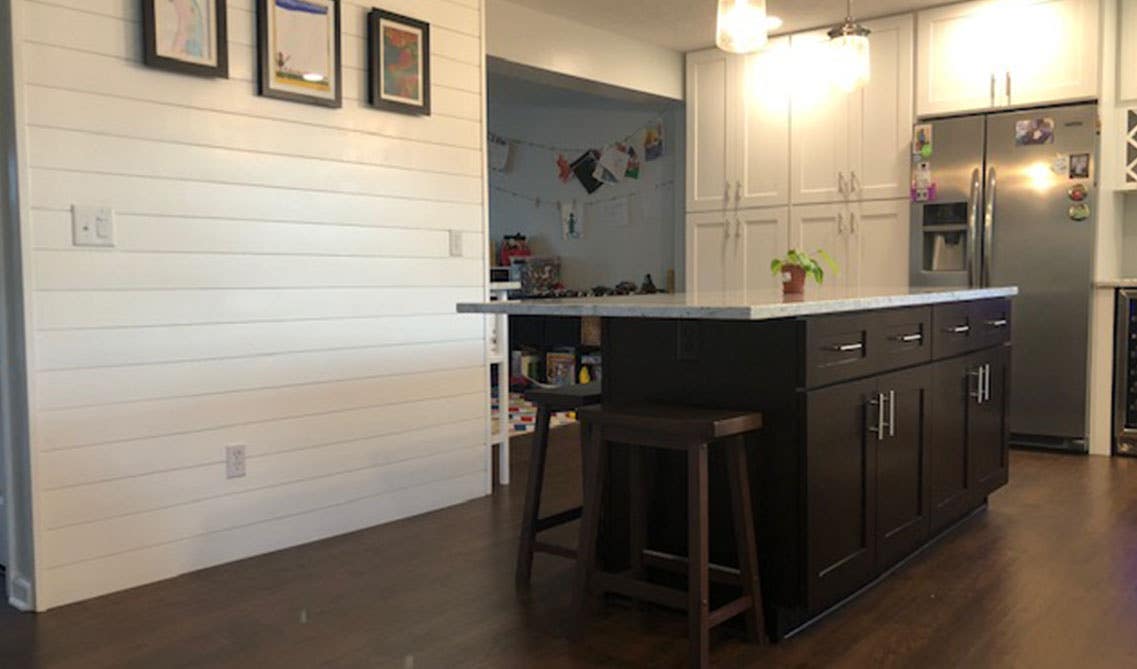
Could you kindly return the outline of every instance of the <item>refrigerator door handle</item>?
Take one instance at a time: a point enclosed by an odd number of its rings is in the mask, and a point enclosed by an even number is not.
[[[989,286],[991,281],[991,262],[993,251],[993,234],[995,223],[994,211],[996,200],[997,174],[994,166],[989,166],[987,172],[987,179],[985,193],[986,201],[985,205],[983,238],[981,286]]]
[[[976,167],[972,172],[968,204],[968,245],[967,249],[968,265],[968,280],[970,288],[979,286],[980,279],[979,272],[980,268],[978,252],[979,248],[979,194],[981,185],[980,180],[980,168]]]

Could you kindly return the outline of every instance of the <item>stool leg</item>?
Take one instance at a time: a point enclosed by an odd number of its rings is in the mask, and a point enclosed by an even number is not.
[[[582,444],[583,457],[586,471],[586,483],[583,496],[583,507],[580,527],[574,596],[574,604],[578,631],[582,625],[590,593],[591,578],[596,568],[596,551],[600,526],[601,507],[607,467],[607,458],[603,430],[597,426],[593,426],[588,432],[588,441]]]
[[[635,447],[629,454],[629,521],[630,539],[629,564],[631,572],[635,577],[643,577],[643,553],[646,547],[646,508],[647,493],[644,474],[647,451],[646,447]]]
[[[527,589],[530,583],[536,533],[536,525],[539,515],[548,446],[550,412],[547,406],[542,404],[538,409],[524,506],[515,573],[515,587],[519,590]]]
[[[757,544],[754,523],[749,471],[747,465],[745,436],[733,438],[727,449],[733,519],[740,573],[744,594],[751,598],[752,608],[746,614],[747,628],[753,641],[762,644],[766,643],[763,601],[757,555]]]
[[[689,644],[689,665],[693,668],[709,667],[709,579],[708,498],[707,445],[703,443],[688,449],[688,608]]]

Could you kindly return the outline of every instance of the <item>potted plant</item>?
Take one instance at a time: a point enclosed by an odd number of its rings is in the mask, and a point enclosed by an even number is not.
[[[781,274],[783,278],[783,290],[785,294],[803,294],[807,275],[813,278],[818,284],[823,284],[825,271],[818,259],[824,261],[835,274],[837,270],[836,264],[827,253],[819,249],[814,252],[815,258],[804,252],[791,248],[784,257],[773,259],[770,266],[772,274],[776,275]]]

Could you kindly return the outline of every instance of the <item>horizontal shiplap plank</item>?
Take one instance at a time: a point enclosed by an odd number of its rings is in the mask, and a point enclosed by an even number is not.
[[[426,117],[380,112],[360,101],[351,102],[340,109],[330,109],[257,96],[251,81],[232,79],[205,80],[148,68],[137,62],[125,61],[118,57],[79,52],[61,47],[30,42],[25,47],[26,83],[209,110],[367,132],[380,135],[479,149],[482,140],[480,120],[438,115]]]
[[[271,354],[408,344],[419,342],[468,340],[481,337],[485,331],[482,319],[461,314],[383,318],[134,328],[108,328],[93,330],[62,330],[42,332],[35,335],[36,369],[53,370],[162,363],[182,361],[243,357]]]
[[[39,290],[196,288],[302,287],[325,286],[331,287],[477,285],[482,283],[480,259],[446,258],[447,259],[212,255],[155,253],[127,253],[43,250],[35,253],[35,286]]]
[[[76,170],[82,172],[166,178],[182,181],[220,182],[230,185],[248,185],[299,191],[332,192],[465,203],[480,203],[482,195],[481,177],[434,173],[425,179],[422,174],[405,169],[345,163],[321,159],[305,158],[92,134],[80,131],[33,127],[28,130],[28,161],[31,168]]]
[[[422,201],[351,194],[288,190],[207,182],[178,182],[173,180],[144,177],[81,173],[72,171],[32,169],[30,173],[30,203],[34,208],[68,210],[74,204],[107,204],[126,214],[319,223],[464,230],[478,233],[482,228],[482,209],[480,204]]]
[[[61,457],[71,451],[52,452],[41,466],[52,468],[51,480],[81,481],[64,487],[51,488],[45,485],[40,497],[43,522],[51,529],[189,503],[210,498],[384,465],[477,444],[484,440],[484,397],[479,394],[328,414],[157,439],[117,449],[107,445],[75,453],[72,459]],[[239,479],[226,479],[225,444],[247,444],[247,476]],[[170,469],[160,455],[164,450],[191,450],[202,464]],[[82,471],[84,464],[101,462],[84,452],[90,450],[109,458],[110,464],[96,464],[96,472]],[[153,468],[140,472],[128,463],[132,455],[150,462]]]
[[[291,223],[129,215],[118,215],[115,221],[115,248],[121,251],[279,255],[321,255],[402,258],[449,258],[449,235],[448,231],[319,224]],[[34,248],[60,250],[73,248],[71,212],[34,210],[32,214]],[[463,253],[482,252],[482,234],[462,232],[463,238]]]
[[[485,494],[484,472],[478,471],[448,479],[352,500],[344,503],[263,522],[200,535],[139,550],[43,571],[44,576],[37,585],[37,594],[41,605],[47,607],[96,596],[219,564],[365,528],[378,524],[456,504]]]
[[[96,369],[37,372],[36,399],[41,410],[187,396],[386,375],[399,375],[483,365],[485,358],[484,340],[471,341],[287,354],[247,358]]]
[[[418,142],[357,132],[170,105],[38,86],[28,86],[26,95],[27,115],[35,126],[87,131],[99,134],[249,151],[471,176],[481,176],[480,152],[474,149]],[[476,114],[477,96],[469,108]]]
[[[107,405],[41,411],[34,417],[41,456],[49,459],[52,451],[64,449],[58,457],[66,460],[68,452],[80,452],[79,447],[103,446],[129,449],[128,442],[140,442],[153,438],[236,426],[401,402],[412,402],[484,390],[488,382],[484,368],[479,366],[439,371],[308,383],[278,387]],[[138,468],[179,467],[201,464],[194,454],[173,450],[164,453],[162,463],[154,464],[144,459],[137,463],[119,463],[124,471],[138,472]],[[56,479],[57,486],[67,484]]]
[[[192,324],[324,319],[339,319],[452,313],[457,302],[481,301],[481,287],[410,288],[402,287],[383,288],[198,290],[64,291],[44,291],[36,295],[35,327],[41,329],[187,325]]]

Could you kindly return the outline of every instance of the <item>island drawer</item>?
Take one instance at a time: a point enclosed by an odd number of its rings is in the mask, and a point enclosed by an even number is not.
[[[1010,339],[1011,305],[1009,300],[1003,299],[976,301],[938,305],[933,308],[933,355],[937,360],[1005,343]]]
[[[815,387],[931,361],[931,310],[927,307],[918,307],[812,318],[808,320],[806,340],[806,386]]]

